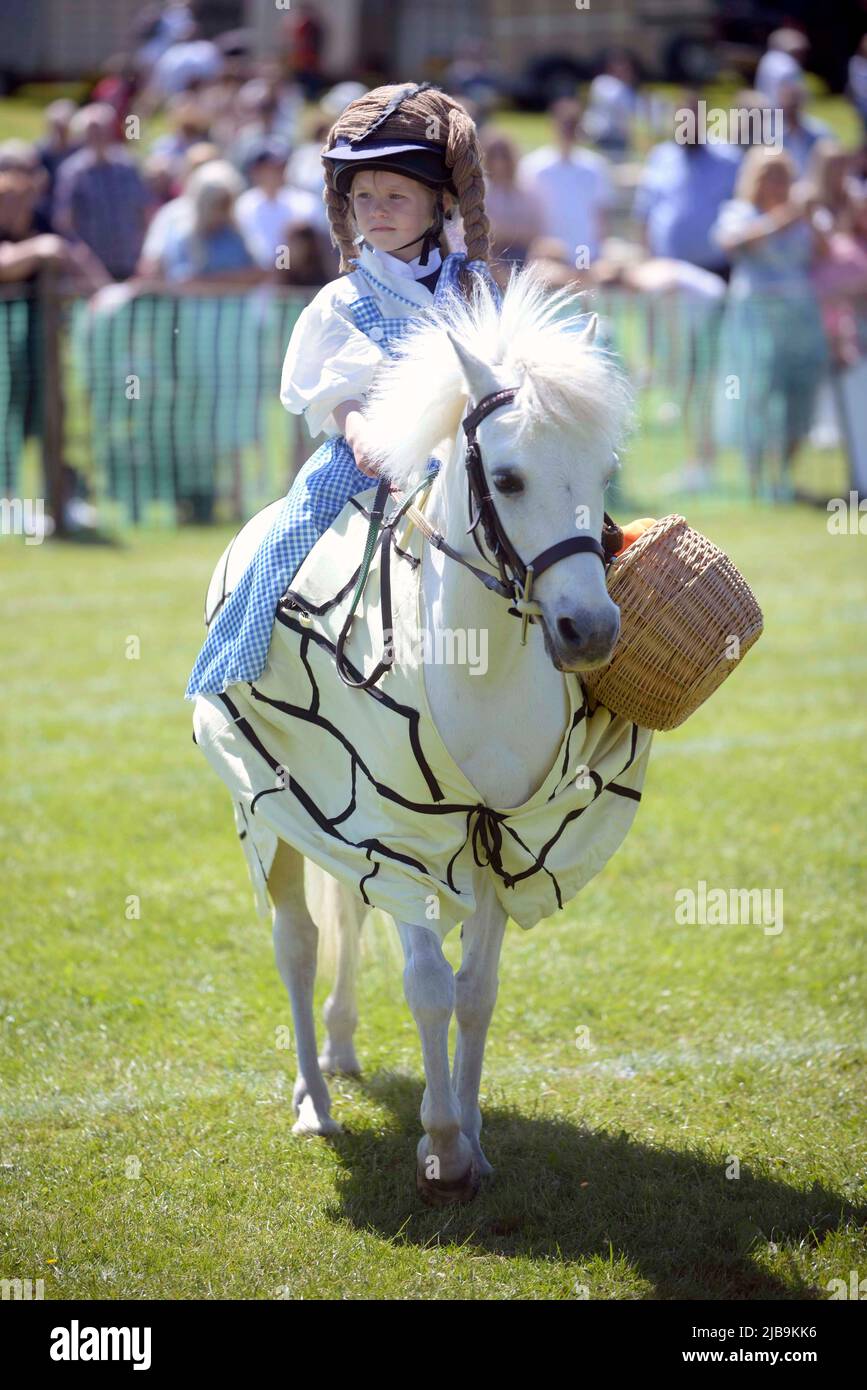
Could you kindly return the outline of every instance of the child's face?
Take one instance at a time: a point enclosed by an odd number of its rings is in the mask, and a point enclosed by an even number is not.
[[[409,261],[419,256],[421,249],[420,240],[399,251],[395,249],[420,236],[431,223],[435,207],[435,192],[413,179],[388,171],[363,170],[354,176],[351,189],[351,206],[359,230],[375,249],[395,254],[399,259]],[[448,210],[451,200],[447,191],[444,195],[444,207]]]

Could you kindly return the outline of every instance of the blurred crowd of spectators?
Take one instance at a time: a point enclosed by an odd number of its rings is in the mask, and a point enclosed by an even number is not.
[[[481,129],[496,275],[504,284],[511,267],[535,262],[552,286],[571,284],[642,295],[650,305],[676,296],[684,333],[724,357],[749,390],[750,436],[741,440],[753,476],[758,472],[767,432],[763,413],[774,396],[782,403],[786,457],[791,458],[810,423],[815,388],[826,361],[850,365],[867,353],[867,38],[850,60],[848,94],[862,125],[862,145],[847,151],[809,111],[806,39],[788,28],[773,34],[750,89],[730,103],[741,114],[775,111],[782,121],[774,146],[675,138],[674,112],[699,114],[699,94],[688,93],[666,107],[643,88],[630,56],[614,52],[581,101],[567,97],[552,103],[549,142],[524,155],[502,121],[481,61],[455,63],[442,85],[463,98]],[[259,283],[318,287],[339,273],[322,197],[321,150],[331,124],[363,87],[352,81],[327,89],[321,78],[322,24],[304,4],[287,12],[284,49],[268,61],[256,60],[245,30],[206,40],[185,3],[173,3],[143,15],[130,52],[110,62],[83,106],[56,100],[45,111],[45,134],[33,144],[11,139],[0,144],[0,282],[32,281],[44,266],[55,266],[67,285],[108,302],[142,293],[221,293]],[[696,452],[707,464],[713,431],[705,412],[696,429]],[[669,134],[642,156],[635,153],[648,128]],[[168,132],[146,143],[142,130],[159,112]],[[462,250],[459,222],[451,244]]]
[[[486,198],[501,279],[509,263],[539,262],[551,285],[578,284],[588,289],[629,291],[643,298],[649,326],[647,363],[653,363],[653,314],[664,306],[682,342],[680,386],[689,399],[693,376],[700,370],[706,383],[714,363],[737,381],[742,410],[725,412],[705,393],[692,419],[693,459],[682,482],[709,485],[717,443],[734,443],[742,449],[755,490],[771,441],[782,457],[783,495],[792,495],[790,464],[814,421],[817,398],[831,363],[840,368],[855,365],[867,355],[867,140],[855,150],[844,149],[829,129],[806,112],[808,86],[792,52],[803,53],[799,38],[783,30],[780,47],[770,46],[755,78],[768,86],[738,93],[731,104],[746,128],[773,111],[781,118],[773,144],[717,143],[674,136],[652,146],[641,161],[632,160],[634,134],[644,101],[626,58],[617,58],[591,86],[585,105],[565,97],[551,107],[552,143],[521,157],[515,142],[493,124],[483,126],[488,185]],[[851,63],[851,97],[867,134],[867,41]],[[691,115],[700,134],[700,97],[685,91],[676,105],[678,119]],[[627,206],[627,235],[611,236],[613,211]]]
[[[28,280],[47,264],[58,267],[84,290],[124,281],[132,294],[161,283],[245,286],[269,278],[286,284],[317,285],[334,276],[337,266],[321,196],[320,151],[331,123],[360,87],[330,95],[311,113],[307,105],[317,67],[316,21],[303,5],[292,13],[285,57],[264,62],[253,59],[249,34],[237,30],[210,41],[201,36],[187,6],[175,4],[144,18],[136,51],[111,60],[83,106],[61,99],[46,107],[44,136],[32,144],[13,139],[0,143],[0,281]],[[169,132],[146,144],[141,130],[155,113],[163,113]]]

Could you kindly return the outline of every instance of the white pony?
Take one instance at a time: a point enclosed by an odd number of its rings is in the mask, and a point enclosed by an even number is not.
[[[500,570],[468,541],[466,444],[461,424],[469,409],[491,393],[517,386],[517,393],[480,421],[477,436],[487,481],[500,523],[514,549],[526,562],[581,528],[598,539],[603,528],[604,494],[631,411],[630,393],[618,369],[593,344],[595,317],[588,322],[569,291],[550,295],[530,270],[512,276],[500,309],[483,287],[468,304],[455,298],[446,319],[423,321],[404,338],[399,358],[383,368],[366,410],[383,474],[403,492],[422,480],[432,452],[443,459],[425,506],[425,516],[453,549],[493,576]],[[487,669],[431,662],[423,670],[432,721],[451,756],[488,807],[519,807],[542,785],[563,740],[569,707],[564,676],[606,663],[619,636],[619,612],[608,594],[599,554],[569,552],[541,573],[532,592],[534,619],[520,644],[520,625],[505,599],[462,565],[428,544],[423,550],[419,610],[429,630],[484,629],[488,637]],[[426,1078],[415,1179],[424,1199],[434,1204],[471,1199],[491,1167],[481,1148],[478,1098],[486,1035],[497,995],[498,960],[507,918],[486,865],[474,875],[476,910],[462,924],[462,964],[456,975],[444,957],[440,935],[420,922],[396,921],[405,959],[405,997],[419,1029]],[[294,1132],[325,1135],[340,1129],[332,1116],[325,1074],[359,1072],[352,1036],[357,1022],[355,982],[362,903],[348,888],[310,863],[295,849],[281,837],[268,877],[277,964],[291,999],[297,1046]],[[318,933],[310,909],[333,942],[336,976],[324,1011],[327,1039],[318,1057],[313,1009]],[[269,509],[243,531],[215,572],[207,612],[242,572],[269,518]],[[450,1071],[447,1034],[453,1012],[457,1017],[457,1051]]]

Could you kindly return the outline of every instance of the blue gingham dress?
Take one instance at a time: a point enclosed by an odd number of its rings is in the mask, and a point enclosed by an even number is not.
[[[300,469],[272,526],[213,623],[195,663],[184,696],[192,700],[199,692],[221,693],[236,682],[257,680],[265,666],[277,604],[313,545],[340,513],[351,496],[372,487],[376,481],[357,468],[352,451],[342,434],[326,440]],[[351,305],[354,324],[387,352],[413,322],[412,318],[385,317],[374,297],[361,295]],[[433,307],[442,306],[445,295],[458,292],[458,276],[467,256],[457,251],[445,257],[435,289]],[[487,282],[498,303],[502,298],[485,262],[471,260],[466,267]],[[435,469],[439,461],[431,458],[428,468]]]

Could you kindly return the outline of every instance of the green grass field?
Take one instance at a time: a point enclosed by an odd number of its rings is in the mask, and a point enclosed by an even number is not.
[[[829,1280],[867,1276],[863,992],[865,765],[864,536],[829,536],[821,508],[747,506],[739,461],[722,455],[717,500],[689,502],[663,485],[688,454],[681,426],[664,422],[665,390],[646,393],[638,451],[610,505],[618,519],[677,508],[727,550],[752,583],[766,614],[766,634],[729,683],[679,731],[657,736],[641,809],[622,850],[565,913],[528,933],[509,926],[483,1081],[484,1146],[498,1173],[471,1207],[429,1213],[414,1195],[414,1159],[423,1081],[419,1043],[404,997],[394,928],[376,915],[366,922],[358,1042],[365,1077],[332,1083],[333,1109],[347,1132],[331,1144],[291,1136],[294,1050],[280,1046],[290,1015],[265,924],[256,915],[226,793],[194,746],[183,688],[201,641],[203,589],[231,528],[121,532],[113,546],[0,544],[0,653],[7,701],[2,739],[3,928],[0,1094],[0,1278],[44,1279],[46,1298],[827,1299]],[[712,886],[783,889],[785,927],[676,925],[674,893],[702,879]],[[841,453],[804,453],[797,481],[819,496],[846,492]],[[0,136],[39,134],[41,93],[0,103]],[[545,117],[499,118],[528,149],[548,137]],[[841,101],[816,105],[848,144],[855,138]],[[41,493],[35,448],[29,447],[26,491]],[[446,949],[458,964],[457,933]]]
[[[362,1080],[333,1083],[333,1108],[347,1132],[333,1143],[291,1136],[292,1049],[278,1046],[290,1016],[266,924],[256,916],[227,794],[194,746],[183,688],[200,642],[203,589],[229,530],[139,533],[110,548],[8,541],[0,549],[6,620],[0,630],[5,691],[3,804],[2,1137],[2,1278],[44,1279],[46,1298],[827,1299],[829,1280],[867,1274],[862,962],[865,890],[864,537],[828,535],[823,511],[717,502],[689,505],[689,518],[726,548],[752,583],[766,613],[766,634],[727,685],[677,732],[657,735],[643,802],[623,849],[562,916],[525,933],[510,924],[482,1086],[483,1142],[498,1174],[473,1205],[437,1213],[420,1206],[413,1187],[422,1082],[419,1042],[405,1001],[391,927],[371,918],[360,993]],[[710,886],[782,888],[785,927],[676,925],[673,894],[704,879]]]

